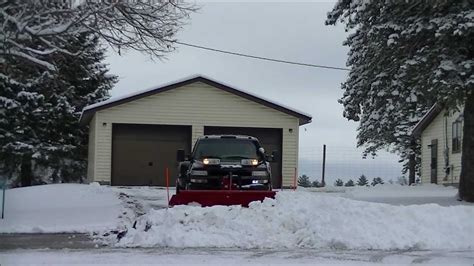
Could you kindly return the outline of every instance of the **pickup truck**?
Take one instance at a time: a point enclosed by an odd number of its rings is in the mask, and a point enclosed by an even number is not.
[[[235,135],[207,135],[199,138],[196,142],[190,155],[186,156],[184,150],[178,150],[177,155],[177,159],[179,163],[178,169],[179,175],[176,182],[176,194],[183,190],[249,190],[272,191],[272,181],[270,162],[276,160],[276,150],[270,156],[266,155],[264,149],[260,144],[257,138],[249,136]]]

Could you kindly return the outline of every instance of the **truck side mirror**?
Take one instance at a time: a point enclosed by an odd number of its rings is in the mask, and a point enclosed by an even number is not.
[[[184,149],[181,149],[177,150],[177,160],[178,162],[182,162],[185,161],[185,153]]]
[[[279,160],[278,151],[274,151],[276,150],[272,151],[272,153],[270,157],[271,158],[271,162],[277,162]]]

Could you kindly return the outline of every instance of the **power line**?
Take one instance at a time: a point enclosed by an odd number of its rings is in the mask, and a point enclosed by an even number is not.
[[[185,46],[187,46],[201,49],[216,52],[227,54],[244,57],[262,60],[281,63],[296,65],[310,67],[337,70],[349,71],[351,69],[345,68],[337,67],[322,65],[320,65],[305,63],[290,61],[283,60],[258,56],[246,54],[223,50],[208,47],[192,44],[176,41],[174,42],[176,43]]]

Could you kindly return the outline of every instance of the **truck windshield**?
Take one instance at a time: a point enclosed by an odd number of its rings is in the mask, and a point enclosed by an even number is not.
[[[195,159],[214,158],[218,158],[225,161],[239,161],[242,159],[260,159],[257,150],[257,143],[251,140],[247,139],[227,139],[221,138],[219,139],[203,139],[198,142],[195,148],[193,156]]]

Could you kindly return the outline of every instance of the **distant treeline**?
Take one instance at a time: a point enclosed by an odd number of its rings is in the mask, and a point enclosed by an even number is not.
[[[344,186],[348,187],[355,186],[372,186],[381,185],[385,183],[381,177],[374,177],[370,183],[369,179],[365,175],[361,175],[355,183],[351,178],[345,182],[340,178],[336,179],[333,186],[340,186],[340,187]],[[316,180],[312,182],[310,177],[304,174],[298,178],[298,186],[305,187],[325,187],[321,182]],[[395,182],[391,179],[387,182],[391,184],[395,183],[402,185],[407,185],[408,183],[406,177],[399,177]]]

